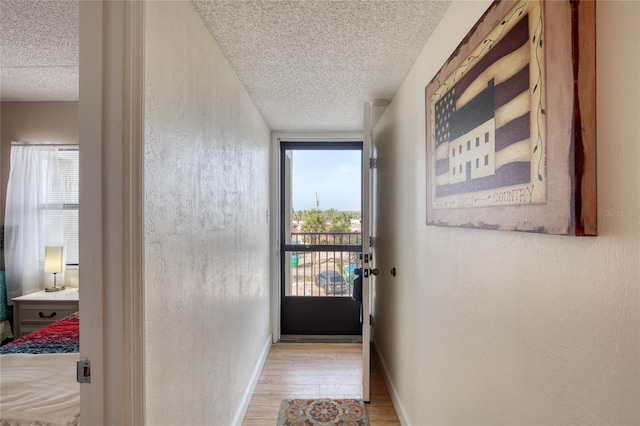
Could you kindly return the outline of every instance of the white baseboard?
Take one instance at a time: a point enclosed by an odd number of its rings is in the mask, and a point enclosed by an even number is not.
[[[398,395],[393,383],[390,378],[389,371],[386,363],[378,347],[376,342],[374,340],[374,345],[377,356],[381,364],[382,372],[385,384],[389,393],[395,410],[400,422],[404,426],[409,426],[410,424],[407,418],[406,413],[401,403]]]
[[[272,342],[272,335],[270,334],[266,340],[257,363],[255,367],[240,404],[233,421],[231,425],[237,426],[241,425],[250,403],[254,391],[261,374],[262,369],[266,361]]]

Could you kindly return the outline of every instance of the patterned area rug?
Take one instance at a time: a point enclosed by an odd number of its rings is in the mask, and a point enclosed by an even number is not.
[[[368,426],[369,422],[365,406],[363,401],[358,399],[283,399],[280,409],[277,426],[332,426],[336,425],[345,426]]]

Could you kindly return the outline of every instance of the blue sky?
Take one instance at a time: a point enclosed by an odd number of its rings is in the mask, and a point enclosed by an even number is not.
[[[334,208],[339,211],[360,211],[361,205],[361,151],[313,151],[293,150],[292,173],[292,206],[294,210],[309,210],[315,206],[315,195],[317,191],[319,202],[319,209],[324,210]]]

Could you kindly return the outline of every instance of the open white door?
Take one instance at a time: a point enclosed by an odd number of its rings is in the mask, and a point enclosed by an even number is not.
[[[372,118],[376,112],[378,119],[380,114],[389,103],[387,99],[378,99],[364,104],[364,115],[362,161],[362,231],[362,282],[363,286],[362,295],[362,317],[363,321],[362,330],[363,358],[363,401],[370,402],[371,343],[372,303],[372,291],[374,277],[379,274],[375,266],[374,251],[375,215],[376,204],[375,197],[375,159],[373,155],[373,126],[375,122]]]
[[[370,102],[364,103],[364,118],[362,160],[362,212],[361,216],[362,246],[362,337],[363,359],[363,383],[362,395],[365,402],[370,402],[371,345],[370,302],[370,275],[367,270],[371,268],[370,261],[370,256],[371,216],[371,166],[370,162],[372,149],[371,144],[371,139]]]

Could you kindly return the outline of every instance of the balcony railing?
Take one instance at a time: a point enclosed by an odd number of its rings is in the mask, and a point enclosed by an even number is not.
[[[361,265],[361,251],[362,237],[361,233],[335,232],[315,233],[301,232],[292,234],[291,244],[286,244],[284,248],[285,262],[284,286],[285,296],[324,296],[351,297],[353,293],[353,287],[355,276],[354,270]]]
[[[292,233],[292,244],[317,245],[354,245],[361,246],[362,242],[362,234],[359,232],[325,232],[321,233],[305,232],[300,232],[296,233]]]

